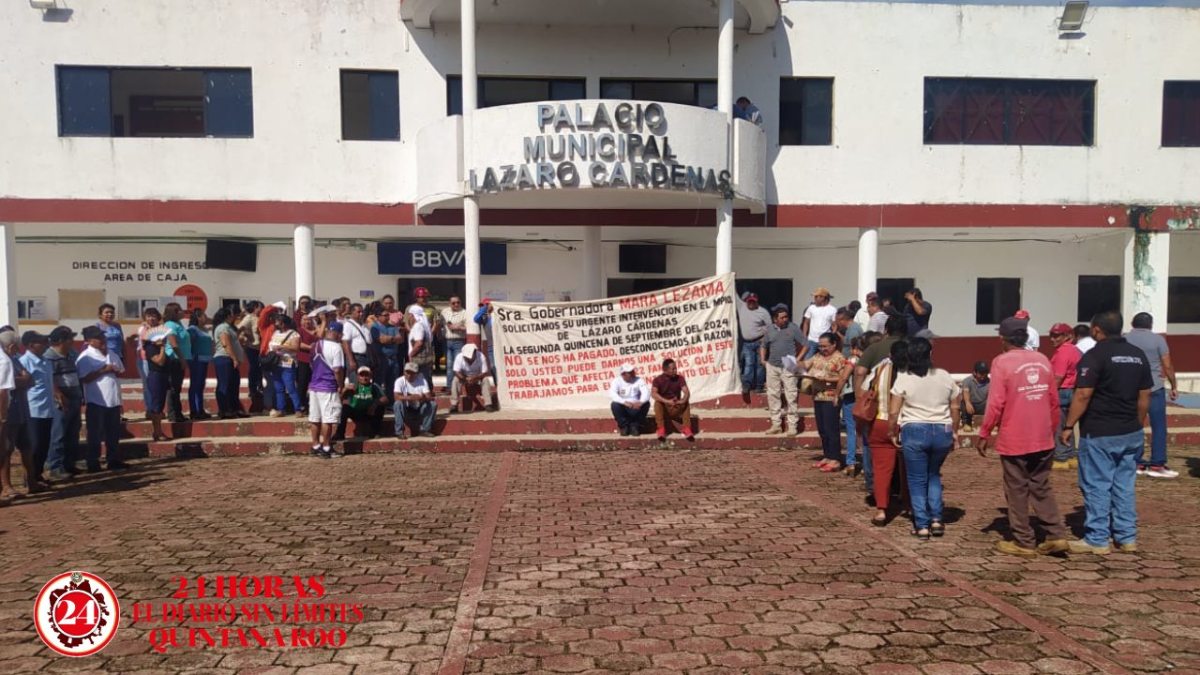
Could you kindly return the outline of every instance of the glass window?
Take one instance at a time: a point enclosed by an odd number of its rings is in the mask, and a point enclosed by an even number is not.
[[[586,98],[586,81],[582,78],[533,78],[479,77],[478,82],[478,104],[480,108],[512,104],[556,100],[573,100]],[[452,75],[447,77],[447,115],[462,114],[461,76]]]
[[[1095,81],[968,78],[925,78],[924,140],[925,144],[979,144],[1088,146],[1093,145]]]
[[[976,325],[997,325],[1005,318],[1013,316],[1020,308],[1021,282],[1020,278],[978,278],[977,283]]]
[[[400,139],[398,77],[397,71],[378,71],[342,70],[341,77],[342,140],[396,140]]]
[[[1162,130],[1162,147],[1200,147],[1200,81],[1174,81],[1164,83],[1163,117]]]
[[[1078,279],[1077,310],[1077,322],[1089,322],[1096,314],[1106,311],[1119,311],[1121,307],[1121,277],[1117,275],[1080,275]]]
[[[85,135],[151,137],[251,137],[253,133],[251,73],[249,69],[217,69],[131,68],[58,66],[58,84],[60,136]]]
[[[715,80],[651,80],[601,79],[600,84],[600,98],[613,99],[642,100],[713,108],[717,105]]]
[[[1168,314],[1167,321],[1171,323],[1200,323],[1200,277],[1170,277],[1168,281]]]
[[[904,296],[906,293],[916,287],[915,278],[879,278],[876,282],[876,292],[882,302],[886,300],[891,302],[891,305],[902,312],[906,302]]]
[[[781,145],[830,145],[832,141],[832,78],[780,78],[780,101],[779,136]]]
[[[107,68],[60,66],[56,68],[59,112],[59,136],[113,136],[113,124],[111,109],[110,75]]]

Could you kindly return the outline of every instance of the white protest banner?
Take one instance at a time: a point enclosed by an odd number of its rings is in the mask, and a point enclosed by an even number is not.
[[[494,303],[493,324],[501,406],[506,409],[531,410],[608,409],[608,388],[623,363],[633,363],[648,383],[659,373],[664,358],[675,359],[695,402],[741,391],[737,366],[737,321],[733,274],[726,274],[655,292],[591,301],[552,303]]]

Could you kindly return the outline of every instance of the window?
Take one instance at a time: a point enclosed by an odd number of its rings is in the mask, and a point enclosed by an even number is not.
[[[572,100],[586,98],[586,81],[582,78],[529,78],[479,77],[478,82],[478,104],[480,108],[511,104],[556,100]],[[447,76],[447,115],[462,115],[461,76]]]
[[[600,79],[600,98],[611,99],[640,100],[691,105],[706,108],[715,108],[717,104],[716,80],[660,80]]]
[[[882,302],[889,299],[892,305],[898,310],[902,311],[906,304],[904,296],[908,291],[916,287],[915,278],[879,278],[876,282],[876,292]]]
[[[1167,321],[1171,323],[1200,323],[1200,277],[1170,277],[1168,281],[1168,302]]]
[[[1005,318],[1013,316],[1020,308],[1021,290],[1021,280],[1017,278],[979,278],[977,282],[976,325],[997,325]]]
[[[1200,147],[1200,81],[1169,81],[1164,83],[1162,147]]]
[[[251,73],[249,69],[124,68],[57,66],[59,136],[209,137],[253,137]]]
[[[667,246],[662,244],[619,244],[619,272],[624,273],[643,273],[664,274],[667,270]]]
[[[1079,275],[1078,280],[1077,322],[1090,322],[1093,316],[1103,311],[1119,311],[1121,307],[1121,277],[1117,275]]]
[[[781,78],[780,83],[779,145],[830,145],[832,141],[832,78]]]
[[[342,140],[396,140],[400,139],[399,112],[398,76],[396,71],[341,70],[341,83]]]
[[[790,309],[793,305],[793,279],[764,279],[760,278],[746,279],[740,277],[735,280],[736,291],[740,297],[744,292],[753,292],[758,296],[760,306],[765,308],[769,311],[774,306],[781,303],[787,305]]]
[[[47,319],[46,306],[46,298],[44,297],[19,297],[17,303],[18,320],[25,321],[41,321]]]
[[[1093,145],[1095,81],[962,78],[925,78],[924,140],[925,144],[978,144],[1088,146]]]

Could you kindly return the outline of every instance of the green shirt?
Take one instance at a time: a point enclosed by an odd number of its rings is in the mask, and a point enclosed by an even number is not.
[[[382,391],[377,385],[373,384],[365,385],[359,383],[356,387],[347,404],[351,409],[359,412],[368,410],[372,404],[378,401],[383,395]]]

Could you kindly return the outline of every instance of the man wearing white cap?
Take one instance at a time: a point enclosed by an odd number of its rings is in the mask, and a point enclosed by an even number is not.
[[[637,375],[635,367],[632,363],[626,363],[621,366],[619,374],[610,385],[611,410],[622,436],[639,436],[642,423],[646,420],[650,406],[650,390],[646,382]]]
[[[465,398],[471,397],[477,406],[485,407],[489,412],[493,410],[490,380],[490,366],[487,358],[473,343],[464,345],[452,364],[451,399],[452,405],[451,412],[458,412],[464,409]]]

